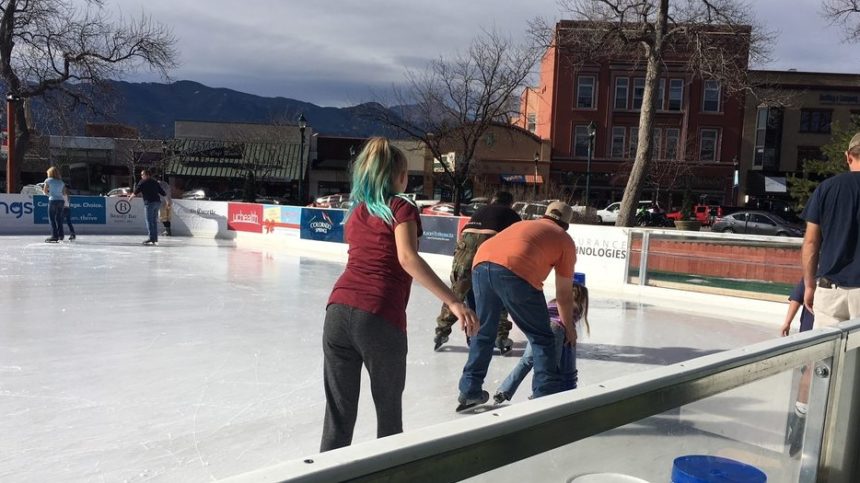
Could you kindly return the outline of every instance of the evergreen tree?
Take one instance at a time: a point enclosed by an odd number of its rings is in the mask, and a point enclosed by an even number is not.
[[[788,189],[798,211],[802,211],[806,203],[819,184],[826,179],[843,172],[847,171],[845,152],[851,137],[860,130],[860,119],[854,117],[846,128],[842,128],[838,123],[834,122],[831,127],[832,131],[831,141],[820,148],[824,159],[808,159],[798,160],[804,165],[800,175],[791,175],[788,179]]]

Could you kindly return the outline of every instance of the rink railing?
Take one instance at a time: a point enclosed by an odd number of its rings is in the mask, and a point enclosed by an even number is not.
[[[860,385],[860,319],[842,324],[710,355],[550,396],[488,411],[449,422],[258,470],[231,478],[235,482],[277,482],[390,481],[431,482],[456,481],[480,475],[492,480],[486,473],[513,463],[526,464],[525,460],[628,424],[758,381],[799,368],[810,361],[815,361],[807,424],[797,481],[851,482],[860,480],[860,474],[854,466],[858,458],[858,409]],[[452,381],[452,394],[456,394],[456,384]]]

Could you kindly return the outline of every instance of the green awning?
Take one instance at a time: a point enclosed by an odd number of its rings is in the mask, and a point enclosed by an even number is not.
[[[248,172],[253,172],[256,178],[260,180],[288,182],[295,179],[301,179],[300,155],[301,145],[296,143],[252,142],[240,142],[216,140],[176,139],[168,143],[168,163],[167,174],[173,176],[207,178],[244,178]],[[305,167],[309,160],[304,159]]]

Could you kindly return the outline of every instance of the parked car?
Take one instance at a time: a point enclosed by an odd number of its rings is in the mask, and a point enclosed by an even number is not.
[[[233,189],[220,193],[210,198],[214,201],[233,201],[242,200],[244,197],[244,190],[240,189]]]
[[[107,192],[106,197],[125,197],[132,196],[133,192],[132,188],[128,187],[121,187],[115,188]]]
[[[613,202],[605,208],[596,212],[599,224],[614,224],[617,220],[619,211],[621,206],[621,202]],[[640,200],[638,206],[637,210],[643,208],[650,209],[653,201],[645,200]]]
[[[196,200],[208,200],[211,196],[203,189],[192,189],[187,191],[182,195],[181,199]]]
[[[800,226],[792,224],[777,215],[763,211],[740,211],[718,219],[711,228],[713,232],[750,234],[783,236],[802,237],[804,234],[804,229]]]
[[[20,194],[29,195],[29,196],[38,195],[44,195],[44,183],[39,183],[34,185],[26,185],[21,189]]]
[[[454,203],[439,203],[435,205],[423,208],[422,214],[440,216],[453,216],[454,212]],[[471,216],[476,211],[478,206],[470,204],[461,204],[460,216]]]
[[[335,208],[339,207],[342,203],[350,199],[350,193],[342,193],[340,194],[333,194],[320,197],[316,198],[310,206],[312,207],[325,208]]]

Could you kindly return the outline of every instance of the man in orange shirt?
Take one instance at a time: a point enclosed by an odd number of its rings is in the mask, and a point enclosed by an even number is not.
[[[560,374],[557,367],[553,334],[543,290],[543,282],[554,268],[556,277],[556,297],[560,316],[566,332],[566,343],[575,345],[577,337],[573,319],[573,302],[572,281],[576,259],[576,246],[567,231],[572,214],[572,208],[563,202],[554,202],[549,205],[542,219],[518,222],[481,244],[474,259],[472,277],[477,313],[481,323],[479,331],[471,340],[469,355],[459,383],[458,412],[488,402],[489,394],[481,389],[491,358],[502,307],[506,308],[516,324],[532,343],[534,360],[533,397],[539,397],[561,391]]]

